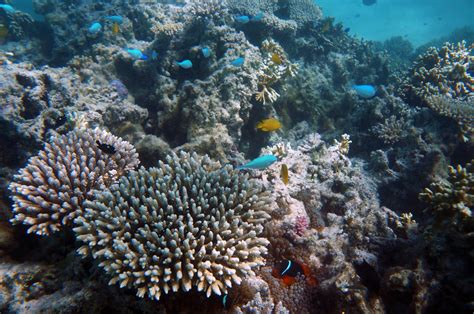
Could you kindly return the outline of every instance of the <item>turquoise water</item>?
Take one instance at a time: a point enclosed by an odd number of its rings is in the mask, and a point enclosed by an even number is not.
[[[342,22],[344,26],[350,28],[350,33],[371,40],[377,40],[382,41],[393,36],[402,36],[411,41],[414,46],[419,46],[433,39],[447,35],[457,28],[468,26],[474,27],[474,0],[455,0],[451,1],[429,0],[378,0],[376,4],[369,6],[363,5],[362,0],[317,0],[316,3],[323,8],[324,16],[334,16],[337,22]]]

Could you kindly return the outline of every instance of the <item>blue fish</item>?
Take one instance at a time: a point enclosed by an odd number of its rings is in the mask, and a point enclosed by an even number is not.
[[[261,12],[257,14],[253,17],[252,16],[252,21],[253,21],[257,22],[262,20],[264,16],[264,14],[265,13]]]
[[[184,69],[188,69],[192,68],[193,65],[191,61],[192,60],[186,59],[180,62],[176,62],[178,66],[179,66]]]
[[[154,49],[151,54],[151,59],[153,60],[157,60],[158,56],[158,54]]]
[[[15,11],[15,10],[11,5],[5,4],[0,4],[0,9],[2,9],[6,12],[10,13],[14,13]]]
[[[121,16],[116,15],[112,15],[110,16],[106,16],[105,19],[115,23],[121,24],[123,21],[123,17]]]
[[[376,90],[374,86],[370,85],[352,85],[352,87],[351,88],[356,92],[359,97],[367,99],[374,97],[376,93]]]
[[[246,164],[236,167],[237,170],[246,169],[264,169],[268,167],[278,160],[277,159],[274,155],[263,155]]]
[[[250,20],[250,18],[249,17],[245,15],[240,15],[242,16],[236,16],[235,19],[237,22],[244,24],[248,23]]]
[[[205,47],[201,49],[202,54],[204,57],[205,58],[209,58],[211,54],[211,52],[209,48],[207,47]]]
[[[240,57],[236,59],[231,62],[232,65],[238,67],[242,66],[243,65],[245,60],[244,57]]]
[[[137,49],[126,48],[125,50],[127,51],[129,55],[135,59],[146,60],[148,59],[148,56],[144,54],[141,50]]]
[[[88,32],[92,34],[96,34],[96,33],[100,32],[101,28],[102,30],[102,25],[100,23],[96,22],[95,22],[88,28]]]

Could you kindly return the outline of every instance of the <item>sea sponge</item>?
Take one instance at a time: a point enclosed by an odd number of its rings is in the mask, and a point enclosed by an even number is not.
[[[267,211],[270,200],[269,194],[253,181],[248,180],[248,176],[232,170],[231,166],[222,167],[208,158],[182,152],[167,156],[166,162],[159,161],[159,167],[133,171],[108,189],[97,195],[97,199],[86,203],[85,214],[75,219],[77,238],[86,243],[78,252],[86,257],[89,253],[100,262],[100,266],[112,277],[109,284],[120,282],[121,287],[137,288],[137,296],[142,297],[146,294],[152,299],[159,300],[163,293],[180,290],[187,291],[195,287],[199,291],[205,291],[208,297],[213,293],[220,295],[226,293],[233,283],[240,284],[243,277],[255,274],[253,269],[265,263],[263,256],[267,251],[268,240],[262,237],[263,224],[269,217]]]
[[[34,233],[41,235],[47,235],[59,230],[62,226],[69,225],[82,210],[82,205],[84,201],[93,197],[93,189],[102,189],[107,187],[127,171],[133,169],[139,164],[138,155],[131,144],[101,129],[77,129],[64,135],[54,135],[38,155],[30,158],[26,167],[18,171],[9,187],[12,194],[14,218],[10,219],[12,223],[23,223],[30,226],[27,233]]]

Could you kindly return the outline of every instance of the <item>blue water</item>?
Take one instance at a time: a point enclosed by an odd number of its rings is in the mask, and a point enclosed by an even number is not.
[[[371,6],[362,5],[362,0],[317,0],[316,2],[323,10],[324,16],[334,16],[337,22],[342,22],[344,26],[350,28],[350,33],[371,40],[378,40],[382,41],[393,36],[402,36],[411,41],[414,46],[418,46],[436,38],[448,35],[456,28],[467,26],[474,27],[474,0],[453,0],[449,1],[441,0],[377,0],[377,3]]]

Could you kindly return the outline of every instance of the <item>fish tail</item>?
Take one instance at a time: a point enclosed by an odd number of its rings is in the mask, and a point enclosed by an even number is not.
[[[296,282],[296,278],[295,277],[287,276],[283,276],[282,279],[283,283],[287,286],[291,286],[292,285]]]
[[[304,264],[300,264],[300,265],[303,270],[303,272],[306,278],[308,284],[312,286],[316,286],[318,282],[316,278],[312,275],[312,271],[311,270],[308,266]]]

